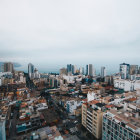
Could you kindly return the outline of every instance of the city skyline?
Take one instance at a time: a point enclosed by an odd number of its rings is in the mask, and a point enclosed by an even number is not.
[[[43,1],[38,4],[38,0],[33,3],[30,1],[24,1],[20,2],[16,0],[14,3],[10,1],[5,1],[1,2],[0,7],[0,16],[1,20],[0,25],[0,61],[4,62],[7,61],[17,62],[22,64],[22,68],[26,69],[26,65],[30,62],[43,71],[47,70],[50,71],[56,71],[60,68],[69,63],[73,64],[77,64],[80,66],[84,66],[87,64],[92,64],[96,66],[94,67],[99,67],[107,65],[108,69],[115,70],[119,64],[123,62],[135,64],[140,64],[139,61],[140,42],[139,40],[140,30],[139,26],[140,22],[139,16],[140,11],[139,6],[140,2],[138,0],[132,1],[123,2],[119,0],[115,1],[108,0],[100,2],[95,0],[86,2],[82,1],[77,2],[73,1],[69,2],[63,1]]]
[[[5,63],[0,62],[0,72],[2,72],[7,71],[4,69],[6,69],[5,65],[10,64],[11,64],[15,67],[13,67],[13,72],[15,69],[15,71],[19,70],[17,71],[22,71],[26,73],[30,73],[30,74],[34,73],[34,70],[36,70],[38,74],[41,73],[54,73],[61,74],[61,71],[65,71],[65,69],[67,73],[72,74],[79,74],[77,73],[93,76],[98,76],[96,75],[100,76],[99,75],[103,78],[103,77],[120,73],[121,75],[121,73],[125,73],[126,71],[132,75],[135,73],[136,74],[138,74],[140,69],[140,66],[138,65],[123,63],[119,64],[119,66],[115,72],[111,71],[108,68],[106,72],[106,67],[104,66],[99,67],[101,68],[97,67],[99,68],[96,67],[92,64],[87,64],[87,65],[82,67],[77,65],[70,64],[66,64],[68,65],[62,67],[55,71],[50,71],[46,70],[46,71],[38,69],[39,68],[33,65],[35,64],[29,63],[28,63],[26,70],[24,69],[22,69],[22,65],[18,64],[20,63],[4,62]],[[129,68],[125,68],[128,64]],[[12,71],[11,69],[10,71]],[[31,78],[31,75],[30,76]],[[122,78],[123,80],[123,77]]]

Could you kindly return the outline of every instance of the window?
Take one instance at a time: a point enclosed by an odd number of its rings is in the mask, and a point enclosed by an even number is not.
[[[111,125],[111,121],[109,119],[108,121],[108,125]]]
[[[140,140],[140,137],[137,137],[136,135],[136,140]]]
[[[134,135],[130,132],[129,133],[129,139],[133,139]]]
[[[98,118],[94,117],[95,120],[98,120],[96,119]]]
[[[104,116],[103,121],[103,122],[107,123],[107,120]]]
[[[96,125],[94,124],[93,125],[96,129]]]
[[[124,136],[127,136],[127,131],[128,130],[124,129]]]
[[[96,115],[98,114],[94,113],[95,116],[98,116]]]
[[[106,125],[103,121],[103,126],[107,126]]]
[[[114,139],[116,139],[117,140],[117,136],[115,135],[114,134]]]
[[[96,137],[96,133],[94,132],[93,133]]]

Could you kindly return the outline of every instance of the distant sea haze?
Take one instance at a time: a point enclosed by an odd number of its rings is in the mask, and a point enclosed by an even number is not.
[[[59,66],[52,65],[38,64],[38,65],[33,63],[33,64],[35,67],[36,68],[37,68],[40,73],[59,73],[59,70],[63,67],[65,67],[66,69],[67,65],[63,65]],[[110,65],[107,66],[103,65],[98,66],[100,65],[96,65],[95,67],[93,63],[94,68],[96,69],[96,75],[99,75],[101,71],[101,66],[103,66],[107,67],[106,68],[107,75],[112,75],[110,74],[118,73],[119,71],[119,64],[113,65],[114,66]],[[15,70],[19,71],[23,71],[27,73],[28,71],[28,64],[23,64],[15,62],[14,61],[14,66]],[[0,62],[0,67],[1,67],[0,71],[2,71],[2,66],[4,62]],[[83,66],[84,68],[84,73],[86,73],[86,65],[85,65]],[[78,68],[82,66],[80,64],[79,66],[78,66],[77,64],[77,68]]]

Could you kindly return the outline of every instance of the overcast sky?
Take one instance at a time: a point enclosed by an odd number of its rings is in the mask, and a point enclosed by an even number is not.
[[[140,0],[0,0],[0,61],[11,61],[18,62],[24,66],[31,61],[38,69],[45,71],[51,70],[53,71],[57,70],[68,63],[76,64],[79,66],[84,66],[89,63],[92,63],[95,67],[106,66],[110,69],[116,69],[121,62],[126,62],[132,64],[140,64]]]

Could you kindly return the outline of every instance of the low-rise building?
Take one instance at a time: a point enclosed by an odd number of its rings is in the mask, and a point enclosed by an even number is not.
[[[33,132],[31,137],[32,139],[36,139],[45,140],[45,139],[50,140],[63,140],[63,138],[60,133],[57,129],[57,127],[55,126],[51,126],[53,127],[47,127],[41,128],[34,132]]]
[[[114,82],[114,87],[116,88],[123,89],[125,91],[132,91],[140,89],[140,81],[138,80],[129,80],[119,79],[115,79]]]
[[[75,110],[80,106],[81,106],[83,102],[81,101],[83,100],[79,101],[81,100],[68,100],[70,101],[66,101],[66,109],[68,113],[70,113],[74,114],[74,110]]]

